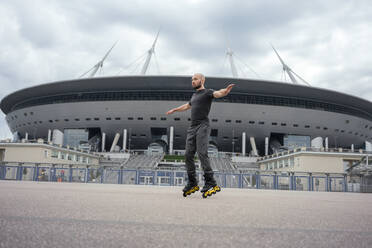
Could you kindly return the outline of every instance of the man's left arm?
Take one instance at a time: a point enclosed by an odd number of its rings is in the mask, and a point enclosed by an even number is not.
[[[218,90],[219,91],[214,91],[213,93],[213,97],[216,98],[220,98],[225,96],[228,95],[235,84],[231,84],[226,87],[226,88]]]

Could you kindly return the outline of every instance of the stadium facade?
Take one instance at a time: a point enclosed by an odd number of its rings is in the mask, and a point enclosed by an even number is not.
[[[180,112],[167,116],[166,111],[189,101],[194,91],[191,86],[191,76],[140,76],[99,77],[55,82],[22,89],[11,94],[2,99],[0,107],[5,114],[8,125],[15,138],[41,139],[51,139],[51,130],[60,130],[64,135],[64,145],[88,144],[91,149],[96,151],[122,150],[144,150],[157,145],[166,151],[172,153],[176,150],[185,150],[186,130],[190,124],[190,112]],[[372,103],[358,97],[330,90],[296,84],[270,81],[233,78],[206,77],[206,88],[219,89],[226,87],[228,83],[234,82],[236,86],[228,96],[214,100],[210,114],[211,133],[210,140],[211,148],[224,152],[233,152],[262,155],[293,146],[311,146],[313,141],[322,146],[351,148],[364,148],[372,139]]]

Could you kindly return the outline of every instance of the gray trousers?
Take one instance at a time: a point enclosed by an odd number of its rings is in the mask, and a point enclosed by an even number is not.
[[[196,169],[194,161],[195,154],[197,151],[201,164],[202,168],[204,172],[205,181],[214,182],[213,173],[210,163],[208,155],[208,151],[209,137],[211,129],[207,121],[195,126],[190,126],[187,131],[186,146],[186,152],[185,157],[186,167],[189,179],[192,182],[196,182]]]

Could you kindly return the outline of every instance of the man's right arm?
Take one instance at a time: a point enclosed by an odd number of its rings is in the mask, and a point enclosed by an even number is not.
[[[187,110],[191,108],[191,105],[188,103],[185,104],[180,106],[176,108],[170,110],[166,113],[167,115],[172,114],[175,112],[182,112]]]

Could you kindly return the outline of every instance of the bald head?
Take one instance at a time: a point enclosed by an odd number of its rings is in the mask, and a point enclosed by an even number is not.
[[[202,73],[195,73],[192,78],[192,87],[197,90],[202,89],[204,89],[205,77]]]
[[[201,73],[195,73],[194,75],[196,78],[197,76],[199,80],[200,79],[202,82],[203,84],[205,81],[205,76]]]

